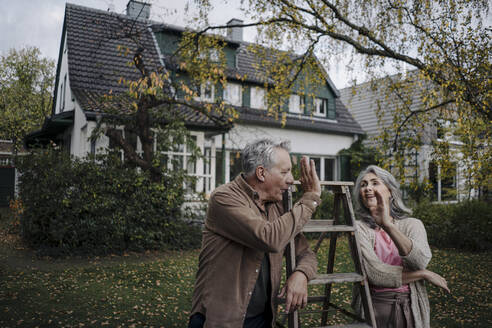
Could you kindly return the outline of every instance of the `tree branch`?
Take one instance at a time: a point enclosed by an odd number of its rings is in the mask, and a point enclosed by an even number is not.
[[[454,99],[450,99],[438,104],[425,109],[410,111],[410,114],[407,115],[401,124],[399,124],[397,131],[396,130],[395,135],[393,143],[393,151],[396,152],[398,148],[398,139],[401,132],[401,131],[410,118],[419,114],[428,112],[444,106],[448,104],[453,103],[457,100]]]

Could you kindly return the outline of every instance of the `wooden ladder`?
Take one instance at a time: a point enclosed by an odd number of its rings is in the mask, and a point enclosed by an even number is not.
[[[308,303],[323,303],[322,310],[314,310],[308,312],[322,312],[321,328],[336,327],[376,327],[372,303],[366,274],[363,269],[360,254],[360,247],[355,233],[356,227],[349,186],[353,186],[353,182],[322,181],[320,186],[330,188],[334,193],[333,215],[331,220],[310,220],[303,228],[303,232],[317,232],[321,234],[313,250],[316,254],[319,249],[323,240],[330,235],[330,241],[326,273],[318,274],[316,278],[310,281],[309,285],[325,284],[325,296],[308,296]],[[355,283],[360,292],[365,316],[365,320],[341,307],[331,302],[332,283]],[[333,273],[337,238],[340,233],[347,233],[348,241],[352,259],[354,264],[355,272],[339,273]],[[327,326],[328,316],[328,311],[331,307],[358,321],[358,323],[332,326]],[[295,259],[295,243],[292,239],[288,245],[286,263],[287,278],[293,272],[296,266]],[[300,324],[298,310],[288,314],[288,328],[298,328]],[[284,208],[292,210],[292,193],[290,189],[284,196]],[[339,220],[342,205],[344,222]],[[301,185],[297,180],[294,185]],[[285,302],[285,298],[279,301]]]

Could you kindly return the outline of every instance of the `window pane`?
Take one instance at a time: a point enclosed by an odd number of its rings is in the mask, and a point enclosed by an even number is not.
[[[173,146],[173,151],[176,152],[184,152],[185,147],[184,144],[181,143],[177,144],[179,143],[174,143]]]
[[[183,169],[184,156],[176,155],[174,155],[173,158],[173,168],[174,170]]]
[[[320,176],[321,178],[320,171],[320,158],[312,157],[310,158],[314,161],[316,168],[316,172],[319,178]]]
[[[165,169],[167,169],[168,161],[168,155],[163,155],[160,160],[161,166],[162,167]]]
[[[266,108],[265,103],[265,94],[264,89],[258,87],[254,87],[252,88],[251,89],[251,107],[254,108],[260,109],[264,109]]]
[[[190,137],[193,142],[194,146],[197,146],[197,136],[195,135],[191,135]],[[190,154],[192,149],[191,149],[189,145],[187,145],[186,149],[186,153]]]
[[[196,98],[196,100],[209,101],[209,102],[214,101],[214,86],[212,83],[208,82],[203,84],[202,84],[199,89],[201,90],[199,97]]]
[[[298,95],[290,95],[289,102],[289,111],[293,113],[300,113],[300,96]]]
[[[203,163],[204,165],[203,170],[204,174],[211,174],[211,149],[209,148],[205,148],[204,153],[204,158]]]
[[[212,87],[211,85],[207,83],[205,86],[204,91],[204,98],[207,99],[211,99],[213,96],[213,92]]]
[[[185,189],[187,193],[191,193],[195,192],[196,188],[196,182],[194,178],[192,181],[186,181],[185,184]]]
[[[327,101],[326,99],[316,98],[315,101],[315,114],[318,116],[326,116]]]
[[[207,193],[211,191],[211,179],[210,177],[206,177],[202,179],[203,181],[203,191],[205,191]]]
[[[196,172],[196,162],[189,157],[186,157],[186,169],[188,174],[195,174]]]
[[[226,102],[236,106],[240,106],[242,105],[241,86],[241,85],[233,83],[228,83],[227,86],[225,93],[225,97]]]
[[[334,159],[330,158],[325,158],[324,161],[325,164],[324,169],[324,180],[327,181],[333,181],[334,179]]]
[[[456,200],[457,195],[456,188],[456,164],[453,163],[449,169],[445,173],[441,168],[441,200]]]
[[[218,49],[210,49],[210,60],[213,62],[218,62],[219,60],[219,53]]]

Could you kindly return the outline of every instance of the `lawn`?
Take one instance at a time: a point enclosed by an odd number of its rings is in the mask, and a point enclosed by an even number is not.
[[[40,258],[31,250],[25,248],[15,235],[7,233],[11,227],[3,222],[0,227],[0,327],[88,327],[97,326],[120,327],[185,327],[189,313],[194,279],[199,251],[163,252],[100,257],[88,259],[79,257],[62,259]],[[430,297],[432,327],[492,327],[492,302],[489,295],[492,286],[492,252],[474,254],[462,251],[433,249],[433,259],[429,268],[447,277],[452,294],[448,296],[433,286],[428,287]],[[333,290],[336,302],[348,308],[350,303],[350,286],[341,286]],[[346,243],[341,241],[336,266],[338,271],[350,269]],[[315,324],[316,316],[303,316],[303,322],[308,325]],[[342,322],[342,316],[331,314],[331,323]],[[320,268],[326,266],[324,256],[319,255]],[[320,250],[320,254],[326,254],[326,246]],[[311,290],[311,294],[317,294],[320,290]]]

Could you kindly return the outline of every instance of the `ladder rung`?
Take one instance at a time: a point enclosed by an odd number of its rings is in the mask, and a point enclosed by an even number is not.
[[[320,181],[320,185],[323,186],[354,186],[354,182],[348,181]],[[301,185],[301,184],[299,180],[295,180],[294,183],[294,185]]]
[[[339,325],[326,326],[318,327],[319,328],[371,328],[371,326],[366,323],[351,323],[353,324]]]
[[[342,225],[333,225],[333,220],[310,220],[303,228],[303,232],[350,232],[355,231],[355,227],[354,226]]]
[[[332,283],[355,282],[360,282],[364,280],[364,278],[362,275],[355,273],[335,273],[331,274],[318,274],[316,278],[310,281],[309,280],[309,284],[324,284]]]
[[[308,296],[308,303],[315,303],[324,302],[326,298],[326,296]],[[286,302],[286,298],[284,297],[277,297],[277,302],[280,304],[282,304]]]

